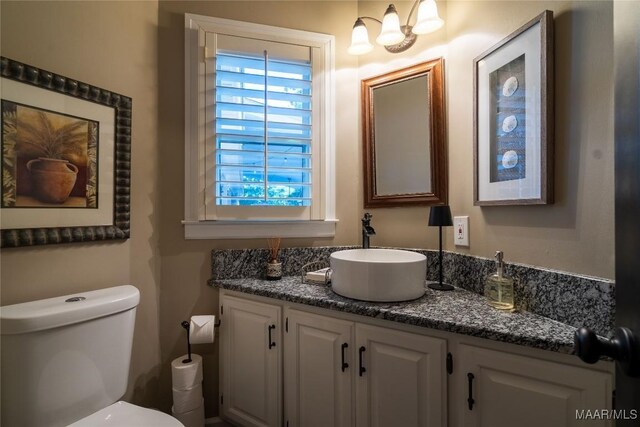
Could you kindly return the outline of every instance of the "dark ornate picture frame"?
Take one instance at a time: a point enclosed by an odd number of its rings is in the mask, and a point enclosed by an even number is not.
[[[112,224],[108,225],[59,227],[2,229],[0,245],[1,248],[54,244],[111,240],[121,240],[128,239],[130,235],[130,185],[132,98],[103,89],[13,60],[0,56],[1,77],[21,83],[100,105],[113,109],[115,128],[113,132],[114,137],[113,192],[113,207]],[[3,158],[3,172],[5,166]]]
[[[473,60],[474,94],[473,130],[474,134],[474,206],[515,205],[541,205],[554,203],[554,59],[553,12],[547,9]],[[539,56],[531,53],[539,51]]]

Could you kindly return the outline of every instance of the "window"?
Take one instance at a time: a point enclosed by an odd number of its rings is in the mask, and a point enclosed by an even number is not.
[[[185,238],[251,238],[277,235],[283,237],[333,237],[335,229],[335,212],[333,126],[333,36],[188,14],[185,18],[186,29],[185,180]]]
[[[234,50],[225,50],[218,48],[216,58],[216,74],[215,91],[216,117],[215,150],[216,206],[311,206],[311,185],[312,89],[311,85],[312,69],[309,59],[279,59],[270,57],[270,52],[266,50],[260,55]]]

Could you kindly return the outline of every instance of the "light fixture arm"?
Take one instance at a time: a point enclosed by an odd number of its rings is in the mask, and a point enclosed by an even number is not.
[[[408,29],[409,27],[410,19],[419,3],[420,3],[420,0],[416,0],[412,6],[412,7],[407,18],[407,20],[405,25]]]
[[[381,21],[378,19],[368,16],[361,16],[356,19],[368,19],[376,22],[381,25],[382,25],[382,21]]]

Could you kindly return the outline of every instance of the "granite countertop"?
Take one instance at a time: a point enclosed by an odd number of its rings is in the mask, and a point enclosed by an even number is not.
[[[528,312],[505,313],[494,309],[487,304],[483,296],[460,288],[447,292],[437,291],[427,288],[424,297],[413,301],[396,303],[379,303],[359,301],[337,295],[328,286],[302,283],[300,276],[283,277],[280,281],[270,281],[252,278],[236,279],[211,279],[208,284],[219,288],[296,303],[434,329],[568,354],[573,353],[573,338],[576,328],[548,318]]]

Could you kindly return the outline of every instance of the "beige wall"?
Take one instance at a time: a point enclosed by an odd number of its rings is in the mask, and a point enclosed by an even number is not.
[[[438,2],[441,17],[445,20],[445,28],[435,33],[420,37],[412,49],[399,55],[388,54],[379,46],[371,54],[360,57],[360,77],[364,78],[444,55],[447,93],[449,161],[449,199],[453,215],[470,215],[470,248],[454,248],[451,227],[446,232],[446,249],[490,258],[496,249],[504,251],[506,260],[608,278],[614,276],[613,235],[614,216],[613,197],[613,108],[612,61],[613,42],[611,2],[581,1],[574,2],[476,1],[449,1],[445,4]],[[473,139],[472,116],[473,107],[472,68],[473,59],[545,9],[554,11],[556,44],[555,160],[556,202],[550,206],[512,207],[473,207]],[[429,207],[370,209],[377,234],[371,244],[394,246],[437,248],[437,232],[426,228]],[[380,17],[385,10],[386,2],[359,2],[359,14]],[[401,17],[407,17],[409,5],[396,2]],[[376,36],[377,24],[368,24],[371,40]]]
[[[182,221],[184,213],[184,166],[184,110],[184,64],[184,13],[192,13],[336,35],[336,95],[339,112],[336,117],[337,215],[340,220],[334,239],[288,239],[282,243],[287,246],[350,244],[358,240],[360,209],[362,205],[360,151],[358,140],[358,93],[357,59],[346,54],[352,25],[357,13],[355,2],[218,2],[163,2],[160,3],[158,36],[159,50],[159,111],[160,187],[162,191],[158,196],[159,227],[162,259],[160,305],[160,329],[162,352],[161,390],[170,391],[170,372],[166,367],[171,360],[184,352],[184,338],[176,324],[194,314],[217,313],[218,292],[205,284],[210,277],[210,253],[213,248],[235,248],[266,247],[266,240],[206,241],[184,241]],[[218,344],[197,346],[195,351],[204,355],[205,372],[216,372],[218,364]],[[204,382],[204,394],[213,398],[207,404],[207,416],[216,413],[217,375],[212,375]],[[162,392],[161,408],[169,408],[171,393]]]
[[[153,2],[4,2],[0,4],[1,26],[1,55],[129,96],[133,98],[131,239],[125,242],[87,243],[30,248],[3,249],[1,255],[1,301],[3,305],[124,284],[133,284],[141,290],[141,301],[138,309],[129,388],[126,398],[150,406],[157,402],[157,382],[160,358],[158,333],[159,267],[156,200],[158,191],[157,108],[157,63],[156,56],[157,4]]]
[[[10,249],[2,251],[2,304],[9,304],[131,282],[141,290],[142,300],[138,312],[129,390],[125,398],[134,402],[170,411],[171,398],[169,361],[185,352],[183,332],[178,323],[194,314],[217,313],[217,292],[205,285],[210,273],[210,251],[214,248],[265,247],[265,241],[183,241],[183,215],[183,125],[184,92],[183,55],[184,13],[188,12],[332,34],[336,35],[337,103],[343,109],[336,122],[338,223],[335,239],[293,239],[283,242],[285,246],[349,244],[357,241],[360,207],[362,202],[357,110],[358,87],[357,59],[346,54],[352,21],[356,14],[356,2],[323,3],[319,2],[243,2],[241,7],[231,2],[2,2],[2,55],[133,97],[132,238],[126,242]],[[217,376],[217,345],[195,346],[194,351],[202,353],[208,377],[205,381],[208,417],[216,414]],[[32,28],[28,36],[24,36],[24,28]]]
[[[132,239],[119,243],[81,244],[3,250],[1,255],[2,305],[125,283],[135,284],[143,293],[137,319],[130,387],[126,397],[136,403],[171,410],[170,361],[184,352],[184,338],[179,322],[194,314],[217,313],[218,292],[205,284],[210,275],[210,251],[214,248],[265,247],[264,240],[212,241],[184,241],[182,229],[184,164],[183,14],[187,12],[332,34],[336,35],[337,153],[337,215],[340,220],[335,239],[290,239],[283,243],[288,246],[356,244],[360,238],[359,218],[362,213],[362,175],[358,80],[438,56],[445,56],[449,131],[450,197],[453,213],[471,215],[471,249],[461,251],[489,257],[496,248],[504,250],[508,260],[612,278],[613,274],[613,162],[612,101],[611,76],[612,21],[610,4],[597,2],[561,3],[460,2],[438,3],[447,27],[436,34],[420,37],[415,47],[403,55],[390,55],[377,46],[372,54],[358,58],[345,54],[356,15],[382,16],[387,3],[346,1],[334,2],[221,2],[5,2],[0,3],[2,55],[133,97]],[[557,43],[556,174],[557,203],[553,206],[531,207],[478,208],[472,206],[472,111],[471,66],[473,58],[546,7],[555,10]],[[371,239],[374,245],[435,248],[437,232],[426,227],[429,208],[372,209],[377,235]],[[207,416],[216,415],[218,344],[195,346],[195,351],[205,356]],[[408,14],[410,2],[395,2],[403,20]],[[452,240],[447,232],[447,248],[453,249]],[[374,24],[369,24],[371,38],[377,30]]]

